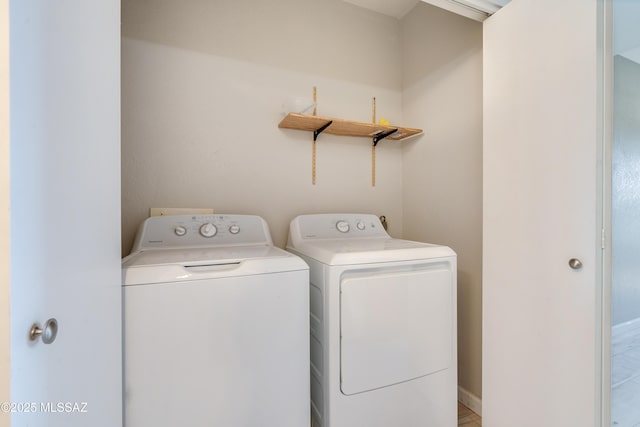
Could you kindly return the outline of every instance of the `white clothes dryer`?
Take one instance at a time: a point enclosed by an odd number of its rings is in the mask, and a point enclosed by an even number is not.
[[[456,254],[448,247],[391,238],[376,216],[363,214],[320,214],[299,216],[291,222],[287,249],[303,258],[310,265],[311,397],[312,427],[457,427]]]
[[[308,266],[298,257],[273,246],[267,223],[261,217],[241,215],[179,215],[148,218],[141,226],[132,253],[123,260],[124,388],[125,427],[221,426],[238,427],[300,427],[309,425],[309,353]]]

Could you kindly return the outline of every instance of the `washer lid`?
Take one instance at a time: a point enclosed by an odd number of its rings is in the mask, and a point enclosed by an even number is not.
[[[164,249],[141,251],[133,254],[125,258],[122,263],[123,273],[123,285],[135,285],[228,277],[302,270],[307,270],[308,266],[298,257],[273,246],[252,246],[212,247],[177,249]]]
[[[393,238],[373,238],[353,239],[344,239],[311,240],[302,242],[297,245],[287,245],[288,250],[307,256],[327,265],[346,265],[413,260],[456,256],[455,252],[448,247]]]

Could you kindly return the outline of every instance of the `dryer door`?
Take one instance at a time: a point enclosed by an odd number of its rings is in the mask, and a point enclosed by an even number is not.
[[[351,395],[415,379],[448,368],[453,360],[455,282],[451,264],[447,262],[422,266],[417,271],[415,265],[411,271],[388,271],[383,270],[346,273],[341,280],[341,389],[344,394]]]

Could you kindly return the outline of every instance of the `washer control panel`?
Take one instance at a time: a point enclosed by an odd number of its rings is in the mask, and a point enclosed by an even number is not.
[[[374,237],[390,237],[384,229],[379,219],[376,215],[366,214],[316,214],[314,215],[302,215],[295,218],[290,225],[290,235],[295,234],[298,238],[305,239],[340,239]]]
[[[261,245],[273,245],[267,223],[260,216],[250,215],[214,215],[188,215],[160,216],[148,218],[138,232],[132,252],[150,248],[183,248],[187,247],[243,245],[250,244]]]

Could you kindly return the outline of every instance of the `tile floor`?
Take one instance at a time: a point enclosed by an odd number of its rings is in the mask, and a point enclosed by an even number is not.
[[[481,421],[481,417],[475,413],[465,406],[458,402],[458,426],[471,427],[481,427],[482,423]]]
[[[611,404],[612,412],[612,427],[640,427],[640,384],[640,318],[622,325],[616,326],[612,329],[612,400]]]

